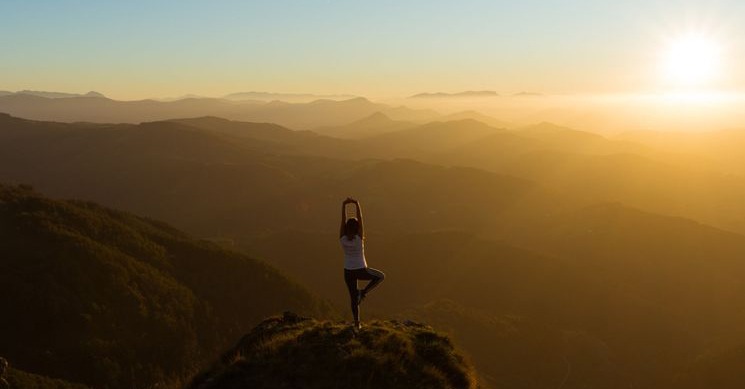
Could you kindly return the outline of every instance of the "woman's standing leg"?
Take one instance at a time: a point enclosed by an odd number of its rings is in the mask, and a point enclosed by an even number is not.
[[[345,269],[344,274],[345,282],[350,296],[351,308],[355,325],[355,327],[359,327],[359,296],[360,292],[357,288],[357,279],[353,271]]]

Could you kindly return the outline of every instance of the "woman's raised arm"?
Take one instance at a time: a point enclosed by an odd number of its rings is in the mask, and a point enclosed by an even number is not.
[[[346,214],[345,210],[346,206],[346,204],[354,202],[349,196],[348,198],[343,201],[341,208],[341,214],[340,229],[339,236],[340,238],[345,235]]]
[[[359,201],[353,199],[354,205],[355,203],[357,216],[359,223],[359,234],[361,238],[365,238],[364,231],[364,226],[362,213]]]

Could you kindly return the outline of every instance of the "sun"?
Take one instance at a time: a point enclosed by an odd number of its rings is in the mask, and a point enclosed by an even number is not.
[[[716,40],[703,34],[686,34],[670,40],[662,52],[661,65],[662,76],[667,84],[678,87],[705,87],[720,78],[722,74],[722,47]]]

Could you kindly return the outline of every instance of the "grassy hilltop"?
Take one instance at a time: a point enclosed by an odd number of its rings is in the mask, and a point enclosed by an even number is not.
[[[365,325],[357,335],[348,324],[304,318],[287,312],[283,317],[268,318],[246,335],[211,368],[195,377],[188,389],[274,388],[318,388],[331,389],[380,388],[395,389],[425,388],[436,389],[440,388],[469,389],[478,387],[472,368],[454,348],[448,337],[423,324],[394,321],[374,321]]]

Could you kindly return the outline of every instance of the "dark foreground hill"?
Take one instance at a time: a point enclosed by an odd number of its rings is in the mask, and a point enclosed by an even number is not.
[[[265,263],[193,238],[163,223],[106,208],[87,202],[50,200],[24,187],[0,186],[0,283],[4,292],[0,294],[0,353],[21,370],[98,387],[117,388],[144,387],[170,380],[193,370],[266,316],[289,309],[321,315],[328,313],[326,306],[305,290]]]
[[[469,389],[477,387],[473,371],[453,346],[448,338],[425,325],[411,322],[377,321],[367,324],[357,335],[348,324],[302,318],[286,312],[284,316],[267,319],[246,335],[211,368],[195,377],[188,389],[288,388],[327,389],[384,388],[388,389],[437,388]]]

